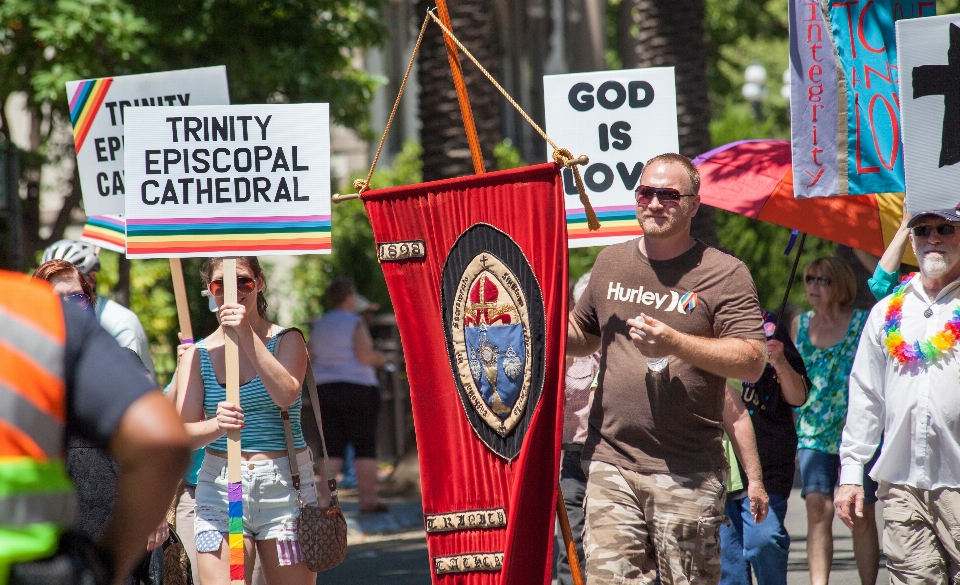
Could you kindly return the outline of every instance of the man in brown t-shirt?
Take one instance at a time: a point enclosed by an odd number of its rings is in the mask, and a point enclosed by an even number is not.
[[[645,234],[638,239],[606,248],[599,254],[587,289],[573,311],[569,324],[567,352],[584,356],[601,348],[601,369],[582,458],[588,470],[585,510],[585,549],[588,584],[619,583],[632,579],[653,584],[658,570],[663,583],[718,583],[720,575],[719,528],[723,515],[727,465],[721,443],[725,378],[754,381],[763,373],[766,356],[760,309],[753,280],[742,261],[690,237],[690,223],[699,206],[699,173],[685,156],[665,153],[647,162],[637,189],[637,216]],[[667,366],[657,372],[657,358],[667,358]]]

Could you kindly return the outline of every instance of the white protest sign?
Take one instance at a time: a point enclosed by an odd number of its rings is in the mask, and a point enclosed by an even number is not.
[[[679,151],[674,68],[664,67],[544,76],[546,133],[559,147],[569,149],[575,157],[585,153],[590,159],[589,165],[580,168],[587,193],[601,223],[600,232],[589,232],[582,207],[570,169],[563,169],[569,247],[580,247],[605,245],[628,240],[642,233],[636,218],[634,192],[645,162],[655,155]],[[552,161],[552,147],[547,145],[547,158]]]
[[[140,108],[127,111],[125,161],[127,188],[126,199],[127,257],[134,258],[309,254],[331,251],[329,104],[274,104],[254,105]]]
[[[901,111],[907,210],[913,213],[955,207],[960,203],[960,192],[955,188],[960,182],[960,14],[900,20],[896,24],[897,37]]]
[[[216,66],[196,69],[113,77],[67,82],[66,87],[85,211],[88,216],[124,213],[124,195],[126,190],[124,174],[124,122],[131,111],[145,106],[166,109],[177,106],[230,104],[225,66]]]

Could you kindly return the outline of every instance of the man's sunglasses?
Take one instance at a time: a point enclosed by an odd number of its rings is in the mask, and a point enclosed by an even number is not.
[[[934,226],[928,225],[921,225],[919,226],[914,226],[911,230],[914,236],[924,238],[929,236],[934,228]],[[939,235],[944,236],[955,234],[956,226],[949,224],[936,225],[936,230]]]
[[[254,291],[256,286],[256,280],[248,277],[237,277],[237,290],[239,294],[248,294]],[[212,295],[216,297],[222,296],[224,293],[224,281],[220,279],[210,282],[208,287]]]
[[[805,283],[808,285],[815,283],[821,286],[829,286],[832,282],[831,278],[821,276],[807,275],[805,278]]]
[[[677,189],[671,188],[657,188],[640,184],[635,191],[636,202],[646,204],[650,203],[655,196],[663,206],[669,203],[678,203],[682,197],[692,197],[696,194],[682,194]]]
[[[91,304],[89,296],[84,293],[74,293],[72,294],[62,295],[61,298],[63,302],[75,305],[83,309],[88,308]]]

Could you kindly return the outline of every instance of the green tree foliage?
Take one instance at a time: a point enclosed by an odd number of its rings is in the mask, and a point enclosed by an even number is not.
[[[753,220],[737,214],[721,211],[718,215],[718,230],[720,234],[720,246],[731,252],[748,266],[755,282],[761,306],[773,312],[779,309],[797,250],[796,245],[789,256],[783,255],[790,239],[791,230],[770,223]],[[808,235],[803,249],[797,275],[788,300],[790,306],[799,307],[805,305],[804,286],[797,286],[802,278],[802,270],[805,265],[818,257],[835,255],[837,244]]]
[[[378,12],[380,0],[289,0],[274,2],[255,0],[185,0],[166,2],[147,0],[5,0],[0,3],[0,104],[5,104],[13,92],[25,92],[32,125],[29,152],[21,158],[27,196],[23,204],[23,247],[26,258],[61,237],[81,201],[77,180],[68,182],[63,206],[48,238],[39,238],[41,170],[45,164],[56,165],[75,156],[71,137],[61,129],[70,128],[65,82],[70,80],[226,64],[233,103],[268,102],[330,102],[332,120],[365,133],[367,126],[367,111],[377,79],[353,66],[352,53],[379,43],[385,30]],[[0,107],[2,132],[10,138],[4,108]]]
[[[151,25],[149,64],[153,71],[216,65],[227,66],[232,103],[261,103],[266,101],[331,103],[331,116],[337,123],[362,131],[367,129],[368,107],[378,80],[352,65],[353,51],[379,44],[386,31],[379,13],[380,0],[229,0],[179,0],[158,2],[154,0],[129,0]]]
[[[30,258],[52,241],[60,238],[80,201],[79,188],[74,180],[51,235],[44,240],[39,237],[41,166],[74,158],[72,139],[55,129],[70,127],[64,82],[70,80],[226,64],[232,103],[283,102],[330,102],[333,121],[366,133],[367,111],[377,79],[353,65],[354,52],[380,43],[386,30],[379,13],[380,0],[173,0],[165,3],[151,0],[1,0],[0,5],[0,104],[5,104],[13,92],[26,92],[33,126],[31,151],[21,157],[28,198],[23,202],[25,255]],[[150,338],[161,382],[173,371],[177,324],[167,260],[131,262],[131,308],[139,315]],[[200,296],[199,260],[183,261],[195,337],[201,337],[217,326],[204,298]],[[118,256],[104,251],[100,290],[106,294],[118,281]],[[10,134],[4,108],[0,107],[0,123],[4,134]]]
[[[294,271],[294,279],[298,301],[297,308],[294,312],[294,321],[303,328],[329,308],[324,300],[324,292],[334,277],[345,276],[353,279],[360,293],[381,305],[381,310],[390,310],[391,304],[383,274],[376,256],[375,244],[370,224],[361,201],[353,200],[334,205],[332,217],[332,243],[333,253],[329,255],[310,255],[300,257]],[[371,187],[376,189],[413,184],[422,182],[422,149],[416,141],[408,141],[396,156],[391,167],[380,166],[371,177]],[[342,188],[342,192],[352,192],[352,180],[366,175],[352,177],[350,182]]]
[[[493,152],[497,165],[497,170],[504,170],[528,165],[523,159],[519,150],[513,144],[511,138],[506,138],[495,146]]]
[[[743,71],[751,62],[760,62],[769,72],[768,93],[774,107],[780,107],[785,113],[784,100],[778,98],[781,82],[780,77],[788,62],[787,3],[783,0],[705,0],[705,27],[707,38],[708,79],[714,119],[721,116],[727,102],[746,104],[739,92],[743,82]],[[619,39],[617,23],[621,0],[608,0],[606,15],[607,50],[605,56],[609,68],[618,69],[623,66],[617,50]]]
[[[138,292],[131,295],[130,309],[138,315],[151,343],[151,351],[160,384],[166,384],[176,368],[176,348],[179,343],[177,335],[179,328],[169,261],[164,259],[132,261],[131,266],[131,289]],[[218,326],[216,315],[209,310],[207,298],[200,295],[205,287],[200,274],[203,259],[189,258],[181,260],[194,337],[201,340]],[[101,268],[98,279],[98,293],[107,296],[116,287],[120,254],[106,250],[100,252]]]
[[[300,258],[294,272],[294,280],[297,284],[298,307],[294,314],[294,321],[304,327],[328,308],[322,295],[332,279],[339,276],[346,276],[353,279],[360,293],[381,305],[381,310],[388,310],[392,307],[383,274],[376,256],[375,244],[371,227],[362,203],[358,199],[334,205],[332,218],[333,253],[329,255],[304,256]],[[422,147],[415,141],[408,141],[389,167],[379,166],[371,179],[371,187],[376,189],[422,183]],[[518,150],[508,138],[493,147],[497,171],[526,165]],[[367,177],[358,175],[351,178],[350,184],[341,187],[344,192],[352,191],[352,180]]]
[[[151,26],[128,0],[6,0],[0,4],[0,39],[3,49],[0,53],[0,98],[6,99],[12,91],[26,91],[33,108],[44,104],[62,114],[67,111],[64,82],[72,80],[142,71]]]
[[[771,223],[754,220],[734,213],[718,210],[717,218],[720,246],[730,251],[745,263],[752,273],[762,307],[771,311],[779,310],[797,249],[793,249],[790,257],[784,256],[791,234],[791,230]],[[789,138],[789,127],[785,133],[772,116],[758,122],[748,106],[728,100],[722,116],[711,121],[711,132],[713,144],[719,145],[750,138],[764,137]],[[837,246],[833,242],[807,236],[798,270],[815,258],[834,254]],[[804,305],[804,287],[792,286],[788,303],[795,308]]]

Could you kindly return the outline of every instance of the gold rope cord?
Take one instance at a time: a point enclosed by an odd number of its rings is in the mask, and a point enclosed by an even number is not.
[[[333,201],[338,202],[359,197],[362,193],[370,188],[370,181],[402,96],[408,78],[423,38],[428,23],[431,18],[441,29],[474,64],[504,97],[554,150],[552,156],[554,162],[572,170],[580,201],[584,208],[589,230],[596,231],[600,229],[600,224],[590,202],[577,165],[587,165],[589,159],[583,155],[575,159],[569,150],[558,147],[480,63],[472,54],[440,20],[430,9],[425,18],[396,100],[371,167],[365,180],[357,179],[353,185],[358,195],[333,195]]]
[[[398,108],[410,73],[421,44],[429,19],[425,17],[422,26],[401,84],[399,88],[398,94],[384,131],[375,156],[373,160],[366,179],[358,179],[354,181],[353,186],[356,191],[358,196],[370,188],[370,182],[386,139]]]

